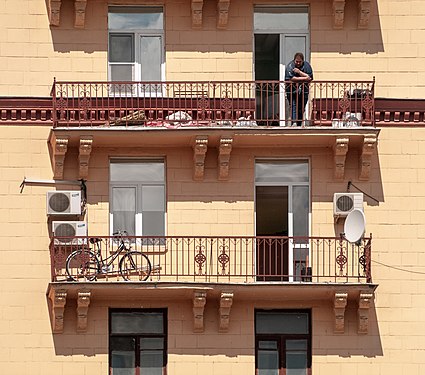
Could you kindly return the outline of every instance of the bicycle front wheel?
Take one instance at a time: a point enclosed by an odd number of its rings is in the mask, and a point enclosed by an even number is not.
[[[73,281],[78,281],[82,279],[90,281],[94,281],[96,278],[100,268],[100,264],[96,254],[91,251],[78,250],[71,253],[68,257],[66,261],[66,271],[69,277]]]
[[[145,281],[149,278],[152,269],[151,264],[149,259],[146,255],[139,251],[130,251],[124,255],[120,261],[119,266],[120,273],[124,280],[129,281]]]

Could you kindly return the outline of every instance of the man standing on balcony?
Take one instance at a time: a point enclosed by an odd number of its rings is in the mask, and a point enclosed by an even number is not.
[[[304,61],[304,55],[300,52],[296,52],[293,60],[287,64],[285,72],[285,81],[291,81],[286,83],[286,93],[291,109],[291,119],[293,125],[301,126],[304,112],[308,100],[309,92],[309,83],[313,78],[313,71],[311,65],[306,61]]]

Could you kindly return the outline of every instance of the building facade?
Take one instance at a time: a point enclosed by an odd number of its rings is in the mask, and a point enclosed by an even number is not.
[[[425,2],[418,0],[257,0],[0,0],[0,224],[2,239],[0,269],[0,370],[2,374],[217,374],[301,375],[342,374],[421,374],[425,371],[424,346],[425,230],[425,98]],[[285,73],[298,51],[313,68],[313,80],[288,81]]]

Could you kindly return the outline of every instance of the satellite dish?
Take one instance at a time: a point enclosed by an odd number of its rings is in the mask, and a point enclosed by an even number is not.
[[[355,209],[349,213],[346,218],[344,225],[345,238],[352,243],[356,243],[362,238],[365,231],[365,227],[366,223],[365,216],[362,210],[359,209]]]

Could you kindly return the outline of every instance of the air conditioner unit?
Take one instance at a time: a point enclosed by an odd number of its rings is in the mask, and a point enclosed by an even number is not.
[[[47,191],[47,215],[81,215],[81,191]]]
[[[335,193],[334,196],[333,202],[334,216],[344,217],[348,215],[352,211],[355,209],[359,209],[363,211],[363,193]]]
[[[82,221],[52,221],[52,232],[55,237],[65,237],[63,238],[55,238],[55,245],[60,245],[83,244],[87,241],[84,238],[75,239],[71,237],[80,236],[87,236],[87,223]]]

